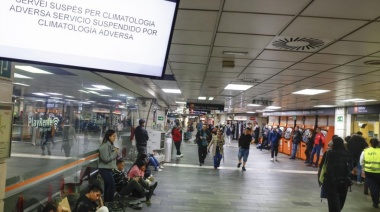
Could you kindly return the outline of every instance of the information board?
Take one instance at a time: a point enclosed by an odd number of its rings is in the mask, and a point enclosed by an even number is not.
[[[13,104],[9,103],[0,103],[0,159],[10,158],[11,144],[12,133],[13,113]]]

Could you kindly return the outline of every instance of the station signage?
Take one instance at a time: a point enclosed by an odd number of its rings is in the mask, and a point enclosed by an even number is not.
[[[362,106],[348,107],[348,114],[380,114],[380,105],[372,105],[368,106]]]
[[[291,111],[270,112],[264,112],[263,115],[266,116],[298,116],[296,115],[305,116],[324,115],[335,115],[335,108],[325,108],[327,109],[309,110]]]
[[[57,117],[45,119],[41,118],[37,119],[34,119],[34,117],[29,117],[28,120],[29,127],[30,126],[38,128],[45,128],[49,127],[53,125],[56,127],[57,126],[59,122],[59,118]]]
[[[187,108],[189,108],[190,113],[193,113],[195,111],[202,111],[210,113],[213,109],[214,110],[224,111],[224,105],[214,104],[207,104],[191,103],[187,103]]]

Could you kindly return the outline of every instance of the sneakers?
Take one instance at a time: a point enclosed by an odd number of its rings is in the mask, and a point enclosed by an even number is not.
[[[313,165],[314,168],[318,168],[318,165],[316,164]]]
[[[161,164],[159,167],[160,169],[164,169],[164,168]]]
[[[243,165],[242,170],[242,171],[246,171],[246,169]]]
[[[159,168],[157,169],[155,169],[155,171],[159,171],[159,172],[163,170]]]
[[[183,154],[179,154],[181,155],[176,155],[177,158],[183,157]]]
[[[270,161],[273,162],[274,160],[274,158],[271,158]]]
[[[149,187],[149,191],[153,194],[155,189],[156,189],[156,188],[158,184],[156,181],[154,184]]]
[[[313,164],[309,163],[305,166],[313,166],[311,165]]]
[[[364,183],[361,181],[357,181],[358,186],[359,185],[362,185]]]
[[[241,168],[240,167],[242,163],[239,162],[237,165],[237,168]]]

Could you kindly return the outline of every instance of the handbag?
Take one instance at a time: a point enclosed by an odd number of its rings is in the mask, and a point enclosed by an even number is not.
[[[322,185],[323,184],[326,172],[327,172],[328,156],[327,152],[326,151],[326,155],[327,153],[325,161],[321,169],[321,171],[319,177],[319,181]]]

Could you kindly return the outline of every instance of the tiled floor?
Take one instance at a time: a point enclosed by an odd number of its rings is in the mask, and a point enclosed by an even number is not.
[[[279,162],[270,162],[270,154],[267,150],[259,151],[252,144],[247,165],[247,171],[236,168],[237,160],[237,152],[236,141],[225,147],[225,158],[218,170],[213,169],[212,158],[208,155],[205,166],[199,167],[197,152],[197,146],[191,143],[182,143],[182,151],[185,157],[178,159],[172,156],[172,163],[166,163],[163,171],[153,173],[159,184],[149,205],[145,204],[142,211],[214,211],[222,212],[227,211],[235,212],[246,211],[278,211],[285,212],[289,211],[310,212],[328,211],[327,206],[319,197],[320,189],[317,182],[317,169],[305,166],[302,160],[289,160],[288,156],[279,154]],[[363,185],[354,185],[348,195],[343,211],[354,212],[364,211],[369,212],[378,210],[373,209],[370,196],[363,195]]]

